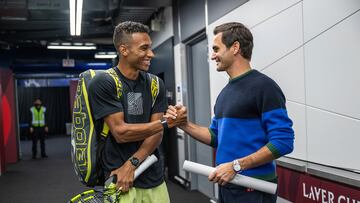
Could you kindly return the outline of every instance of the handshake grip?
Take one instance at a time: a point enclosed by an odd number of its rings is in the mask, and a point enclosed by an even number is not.
[[[187,110],[185,106],[179,105],[175,105],[177,106],[169,106],[167,112],[166,110],[166,114],[164,116],[166,119],[169,128],[176,127],[180,127],[187,124],[188,120],[187,115]]]

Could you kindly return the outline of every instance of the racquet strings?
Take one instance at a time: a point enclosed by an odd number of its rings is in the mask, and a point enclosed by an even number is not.
[[[71,199],[70,203],[115,203],[119,201],[121,192],[117,192],[116,188],[107,188],[103,190],[89,190],[82,193],[78,195]]]

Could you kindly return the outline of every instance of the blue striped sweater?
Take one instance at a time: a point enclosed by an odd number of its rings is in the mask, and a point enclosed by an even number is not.
[[[285,105],[285,98],[279,86],[270,78],[256,70],[252,70],[230,81],[219,94],[214,109],[215,115],[209,128],[210,133],[213,137],[211,145],[216,148],[216,165],[232,161],[249,155],[257,151],[266,145],[276,158],[292,152],[294,139],[294,132],[292,128],[292,122],[288,116]],[[241,174],[266,180],[270,180],[276,177],[275,161],[272,162],[250,169],[242,171]]]

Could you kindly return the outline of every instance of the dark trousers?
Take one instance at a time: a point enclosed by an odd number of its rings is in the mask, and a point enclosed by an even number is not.
[[[219,197],[220,203],[276,203],[277,198],[277,194],[273,195],[266,193],[239,186],[232,184],[229,183],[224,186],[219,186]]]
[[[33,127],[34,131],[32,135],[32,139],[33,143],[32,148],[33,157],[36,157],[37,153],[37,143],[40,138],[41,157],[42,156],[46,156],[45,145],[45,128],[43,127]]]

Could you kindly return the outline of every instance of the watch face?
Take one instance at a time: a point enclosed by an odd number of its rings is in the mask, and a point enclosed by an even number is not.
[[[133,165],[137,167],[139,164],[139,159],[135,158],[137,157],[132,157],[130,160]]]
[[[241,168],[240,165],[234,165],[234,169],[236,172],[240,171]]]
[[[234,171],[239,172],[241,169],[241,167],[239,163],[237,163],[239,162],[235,160],[233,163],[233,167]]]

